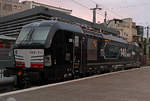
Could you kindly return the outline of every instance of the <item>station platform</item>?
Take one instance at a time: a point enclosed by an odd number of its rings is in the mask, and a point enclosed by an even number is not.
[[[22,90],[0,94],[0,101],[10,101],[59,101],[150,101],[150,67],[143,67],[141,68],[128,70],[100,75],[93,76],[70,81],[47,85],[39,87],[35,87],[23,90]]]

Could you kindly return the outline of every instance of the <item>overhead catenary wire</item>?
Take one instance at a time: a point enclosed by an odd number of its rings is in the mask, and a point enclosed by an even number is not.
[[[97,4],[95,1],[91,0],[89,0],[95,4]]]
[[[139,7],[137,8],[141,7],[150,6],[150,4],[145,3],[147,4],[143,3],[145,4],[141,4],[131,5],[123,6],[112,8],[110,9],[125,9]]]
[[[70,0],[77,4],[81,6],[90,10],[91,9],[86,6],[80,3],[75,0]]]

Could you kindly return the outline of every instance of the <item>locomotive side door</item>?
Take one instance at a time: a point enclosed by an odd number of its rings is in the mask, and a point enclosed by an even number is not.
[[[75,34],[74,38],[74,42],[73,55],[74,53],[73,60],[73,66],[75,75],[84,74],[85,74],[86,70],[86,38],[83,36],[76,34]]]
[[[53,60],[53,77],[57,78],[55,79],[60,79],[67,78],[72,76],[73,68],[73,43],[74,37],[73,32],[66,31],[62,30],[58,31],[57,31],[53,40],[53,47],[52,45],[53,49],[52,47],[53,52],[52,50],[53,56],[52,55]]]

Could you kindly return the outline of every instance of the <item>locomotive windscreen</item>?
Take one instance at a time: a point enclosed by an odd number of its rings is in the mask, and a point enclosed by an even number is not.
[[[45,26],[42,27],[43,26],[41,26],[39,27],[26,27],[22,28],[21,32],[20,33],[16,42],[16,44],[20,44],[33,43],[37,43],[44,44],[49,32],[50,32],[50,27],[48,26],[49,27]]]

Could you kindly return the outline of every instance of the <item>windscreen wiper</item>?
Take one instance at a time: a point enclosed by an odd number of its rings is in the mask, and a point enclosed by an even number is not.
[[[26,41],[28,41],[32,40],[32,35],[35,29],[33,28],[31,28],[31,30],[29,32],[23,39],[20,43],[21,44],[22,44]]]

